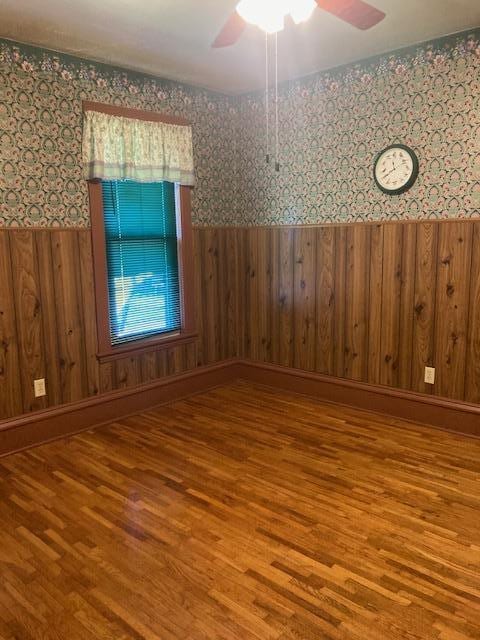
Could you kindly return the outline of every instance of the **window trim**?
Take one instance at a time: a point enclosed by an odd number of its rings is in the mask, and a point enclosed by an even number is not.
[[[109,318],[109,305],[108,276],[102,190],[101,180],[89,180],[88,185],[90,208],[93,263],[98,348],[97,357],[101,363],[121,358],[176,346],[194,341],[198,334],[195,329],[194,308],[194,275],[193,232],[191,220],[191,187],[176,184],[177,225],[180,296],[181,330],[160,334],[117,345],[112,345]],[[94,110],[113,115],[174,124],[189,124],[184,119],[152,112],[124,108],[83,101],[83,110]]]

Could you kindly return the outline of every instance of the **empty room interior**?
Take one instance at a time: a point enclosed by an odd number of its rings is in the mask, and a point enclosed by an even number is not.
[[[480,0],[83,0],[0,0],[0,640],[480,640]]]

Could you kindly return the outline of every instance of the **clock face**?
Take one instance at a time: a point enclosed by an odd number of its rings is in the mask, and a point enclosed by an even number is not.
[[[385,193],[393,195],[403,193],[413,185],[418,175],[418,160],[413,150],[403,145],[393,145],[380,153],[375,161],[374,172],[375,181],[381,190]]]

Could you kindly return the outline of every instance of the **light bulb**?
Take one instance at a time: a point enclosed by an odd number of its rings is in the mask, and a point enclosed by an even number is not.
[[[256,25],[268,33],[274,33],[280,31],[284,28],[284,18],[288,11],[285,0],[252,0],[241,0],[236,8],[237,13],[248,23]]]
[[[258,26],[267,33],[272,34],[283,30],[284,26],[284,13],[274,13],[272,12],[267,15],[264,15],[260,21],[259,20]]]
[[[292,2],[290,2],[290,9],[289,13],[296,24],[307,21],[310,17],[317,4],[314,0],[295,0]]]
[[[240,0],[236,8],[237,13],[248,23],[255,25],[268,33],[275,33],[284,29],[284,18],[289,13],[296,24],[308,20],[317,4],[314,0]]]

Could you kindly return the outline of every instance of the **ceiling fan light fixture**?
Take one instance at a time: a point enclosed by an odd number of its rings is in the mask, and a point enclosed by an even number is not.
[[[317,4],[314,0],[240,0],[236,8],[237,12],[243,20],[260,28],[268,34],[276,33],[283,30],[285,17],[290,14],[295,23],[299,24],[309,19]]]
[[[291,8],[289,12],[296,25],[308,20],[311,16],[313,12],[317,5],[316,0],[295,0],[289,4]]]
[[[237,13],[247,22],[260,28],[267,33],[275,33],[284,29],[284,19],[289,10],[284,7],[285,3],[278,0],[246,0],[240,0],[236,8]]]
[[[372,28],[384,19],[387,14],[368,3],[368,0],[237,0],[236,10],[232,13],[213,43],[211,47],[218,48],[228,47],[236,43],[243,33],[247,24],[251,24],[259,28],[268,34],[274,34],[283,30],[286,16],[290,16],[294,22],[298,24],[308,20],[317,6],[321,9],[360,30],[366,30]]]

